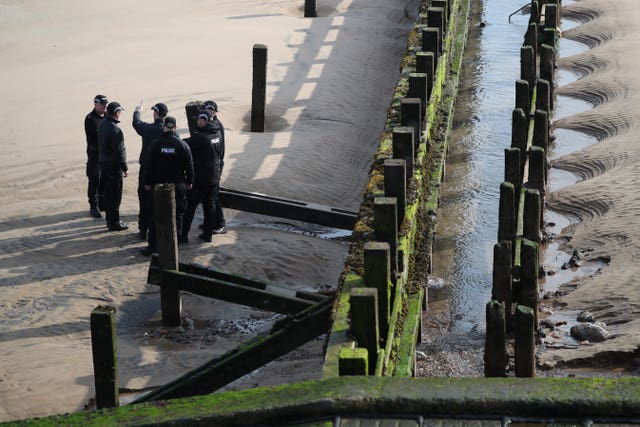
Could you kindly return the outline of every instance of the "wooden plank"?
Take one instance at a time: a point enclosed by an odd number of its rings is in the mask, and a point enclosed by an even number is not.
[[[276,323],[268,336],[260,336],[212,360],[179,378],[151,392],[132,403],[147,402],[208,394],[234,381],[252,371],[276,359],[328,330],[330,323],[329,318],[333,301],[328,300],[313,306],[293,317]]]

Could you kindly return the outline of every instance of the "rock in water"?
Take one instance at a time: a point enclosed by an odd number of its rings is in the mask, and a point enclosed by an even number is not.
[[[587,322],[592,323],[594,320],[593,314],[588,311],[583,311],[578,314],[577,319],[578,322]]]
[[[581,323],[574,326],[570,328],[570,333],[572,337],[579,341],[587,340],[591,342],[601,342],[606,340],[609,337],[610,333],[600,326],[589,323]]]

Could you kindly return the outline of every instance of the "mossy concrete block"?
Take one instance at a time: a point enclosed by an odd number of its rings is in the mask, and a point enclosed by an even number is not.
[[[339,359],[339,376],[354,375],[368,375],[369,370],[368,359],[368,352],[366,348],[344,348],[340,350]]]

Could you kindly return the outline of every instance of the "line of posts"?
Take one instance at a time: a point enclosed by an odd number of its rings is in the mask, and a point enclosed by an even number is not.
[[[424,120],[434,84],[435,72],[442,53],[444,36],[448,31],[449,0],[433,0],[422,23],[417,26],[421,39],[421,48],[415,52],[416,60],[415,72],[408,73],[408,87],[406,97],[400,100],[400,125],[392,130],[392,157],[384,160],[384,196],[375,198],[373,202],[373,225],[375,240],[364,244],[364,286],[350,289],[349,301],[350,329],[356,343],[356,348],[342,348],[339,355],[339,375],[381,375],[385,345],[393,336],[390,325],[396,285],[403,270],[403,255],[398,247],[398,234],[405,217],[407,202],[407,185],[414,176],[415,160],[423,138]],[[428,149],[425,136],[425,149]]]
[[[542,239],[543,211],[548,164],[547,157],[550,135],[549,117],[553,108],[556,53],[560,7],[559,0],[536,0],[531,2],[531,15],[521,51],[520,79],[516,81],[515,94],[515,106],[512,117],[512,138],[510,148],[505,149],[505,180],[500,187],[498,242],[494,245],[492,298],[486,307],[485,377],[506,377],[508,364],[507,337],[514,336],[515,358],[515,376],[520,377],[534,377],[536,373],[535,360],[535,336],[539,298],[538,288],[540,244]]]

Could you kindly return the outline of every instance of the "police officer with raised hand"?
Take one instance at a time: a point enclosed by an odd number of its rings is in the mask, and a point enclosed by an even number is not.
[[[120,221],[119,210],[122,198],[123,184],[123,177],[128,177],[128,167],[126,161],[126,151],[124,143],[124,137],[122,132],[118,125],[121,112],[124,110],[118,102],[110,102],[106,108],[107,116],[100,124],[98,128],[99,154],[99,160],[101,171],[101,179],[105,179],[105,199],[104,203],[107,227],[109,231],[117,231],[124,230],[128,228],[126,224]]]
[[[142,138],[142,143],[139,161],[140,167],[138,183],[138,193],[139,205],[138,226],[139,230],[138,235],[141,240],[146,240],[149,227],[148,218],[149,210],[154,208],[149,206],[148,199],[149,192],[145,190],[142,178],[144,173],[143,166],[143,159],[152,142],[163,135],[163,129],[164,119],[168,112],[168,107],[163,103],[158,103],[151,107],[154,121],[152,123],[148,123],[141,120],[141,113],[143,101],[141,100],[139,105],[136,106],[133,113],[132,125],[135,130]]]
[[[220,176],[221,176],[224,165],[225,145],[225,133],[223,125],[217,116],[218,110],[217,103],[212,100],[204,101],[202,108],[209,112],[210,116],[210,121],[213,127],[219,131],[221,135]],[[222,234],[226,233],[226,225],[223,210],[219,198],[219,185],[218,185],[215,192],[214,199],[215,199],[214,204],[215,208],[213,229],[212,234]],[[204,230],[205,223],[199,227]]]
[[[86,149],[87,156],[86,173],[88,180],[87,196],[90,207],[90,215],[95,218],[102,218],[100,211],[104,209],[104,182],[101,182],[101,176],[99,160],[98,135],[98,127],[104,118],[108,100],[105,95],[98,94],[94,98],[94,109],[86,115],[84,122],[84,126],[87,144]]]
[[[186,190],[191,189],[194,179],[194,171],[192,155],[188,145],[183,140],[179,138],[176,132],[176,118],[169,116],[164,119],[163,135],[152,143],[145,155],[143,162],[144,173],[142,177],[145,189],[151,193],[149,199],[151,207],[153,204],[153,188],[156,184],[169,183],[175,184],[176,222],[177,235],[180,241],[184,213],[186,208]],[[140,250],[143,255],[148,256],[155,252],[157,247],[155,220],[151,215],[149,221],[148,246]]]
[[[193,157],[195,177],[193,187],[187,194],[187,208],[185,213],[181,235],[178,243],[188,243],[188,235],[197,206],[202,203],[204,216],[203,231],[198,237],[205,242],[211,242],[214,226],[215,198],[218,192],[222,167],[221,163],[223,146],[221,140],[221,133],[210,120],[211,116],[207,110],[202,110],[197,117],[197,130],[191,138],[186,139]]]

